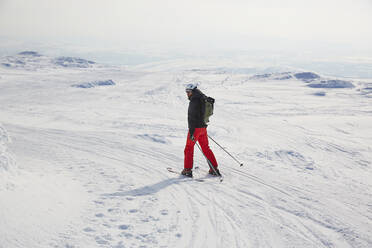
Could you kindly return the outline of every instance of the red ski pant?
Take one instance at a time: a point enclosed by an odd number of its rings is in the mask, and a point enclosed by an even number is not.
[[[190,133],[188,133],[188,135],[186,145],[184,151],[184,168],[187,168],[192,169],[193,167],[193,162],[194,146],[196,142],[199,142],[201,148],[204,154],[214,167],[217,168],[218,165],[215,157],[212,151],[209,146],[208,139],[208,137],[206,128],[196,128],[194,134],[193,133],[195,142],[190,139]]]

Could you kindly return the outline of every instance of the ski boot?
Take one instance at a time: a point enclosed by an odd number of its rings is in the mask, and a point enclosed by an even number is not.
[[[184,168],[181,173],[183,175],[188,177],[192,177],[193,176],[192,173],[192,169],[186,168]]]

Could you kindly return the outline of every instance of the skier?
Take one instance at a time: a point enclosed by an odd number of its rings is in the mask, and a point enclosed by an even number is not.
[[[217,162],[215,157],[213,153],[208,144],[207,125],[204,121],[204,109],[205,103],[203,100],[205,96],[198,88],[197,90],[197,84],[188,84],[186,87],[186,93],[190,102],[189,101],[188,114],[188,122],[189,132],[188,132],[186,145],[184,151],[184,168],[180,174],[187,176],[192,177],[194,146],[197,141],[200,144],[202,151],[207,159],[209,160],[211,165],[215,169],[210,168],[209,174],[214,175],[220,175]]]

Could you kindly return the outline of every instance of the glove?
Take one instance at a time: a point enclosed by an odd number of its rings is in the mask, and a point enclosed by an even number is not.
[[[190,129],[189,131],[190,135],[190,139],[195,142],[195,138],[193,134],[194,134],[195,129]]]

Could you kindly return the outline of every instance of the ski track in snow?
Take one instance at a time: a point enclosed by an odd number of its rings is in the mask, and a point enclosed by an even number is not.
[[[61,206],[51,211],[60,217],[60,226],[56,228],[52,218],[34,205],[29,205],[36,216],[46,216],[42,223],[49,234],[34,232],[35,238],[28,238],[21,226],[13,225],[13,231],[0,221],[0,247],[204,247],[372,247],[371,161],[372,139],[369,126],[372,120],[371,101],[353,89],[329,89],[322,100],[312,94],[314,90],[303,86],[299,81],[263,82],[247,81],[245,75],[228,75],[185,70],[168,71],[160,65],[153,70],[106,68],[72,69],[28,72],[19,70],[4,70],[0,82],[1,122],[12,140],[7,147],[16,161],[19,174],[8,179],[15,187],[36,195],[21,186],[24,175],[56,179],[56,186],[49,182],[50,194],[61,199]],[[207,175],[207,163],[196,148],[194,164],[201,168],[194,172],[196,178],[204,178],[204,183],[167,172],[166,168],[171,167],[181,171],[187,128],[186,117],[187,101],[183,88],[185,81],[202,80],[202,90],[217,99],[215,114],[208,132],[245,163],[241,168],[210,141],[225,178],[223,182]],[[82,89],[71,87],[75,82],[112,79],[117,85],[98,88]],[[20,192],[11,188],[0,192],[6,196]],[[52,197],[44,196],[52,209]],[[10,210],[0,207],[0,215]],[[58,192],[72,192],[68,196]]]

